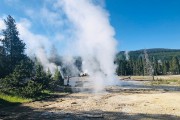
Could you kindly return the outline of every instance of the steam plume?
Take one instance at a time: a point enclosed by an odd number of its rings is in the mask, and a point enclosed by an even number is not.
[[[129,60],[129,51],[125,51],[125,54],[126,60]]]
[[[74,41],[71,43],[75,46],[75,49],[77,52],[82,58],[84,62],[83,66],[82,66],[84,71],[87,70],[90,76],[94,76],[92,80],[93,80],[93,84],[95,92],[103,89],[105,84],[107,83],[109,84],[114,82],[115,76],[114,77],[115,71],[115,67],[114,63],[113,63],[116,51],[116,41],[114,38],[115,31],[109,22],[109,15],[105,9],[101,6],[99,5],[95,5],[92,0],[78,0],[78,2],[73,0],[63,0],[58,2],[59,7],[63,10],[69,22],[69,24],[73,26],[73,28],[71,29],[73,36]]]

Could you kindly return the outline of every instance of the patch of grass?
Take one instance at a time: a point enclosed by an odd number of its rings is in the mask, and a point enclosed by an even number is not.
[[[0,107],[5,107],[9,106],[16,105],[23,103],[32,101],[32,99],[23,98],[18,96],[8,95],[0,92]]]
[[[37,97],[29,98],[24,98],[19,96],[12,92],[4,92],[0,91],[0,108],[2,107],[6,107],[14,105],[16,105],[28,102],[36,101],[45,100],[50,98],[54,98],[58,96],[57,95],[60,93],[47,90],[45,90],[41,92],[42,93],[36,96]]]
[[[25,98],[15,95],[15,93],[10,92],[8,93],[0,92],[0,107],[6,107],[14,105],[22,104],[23,103],[35,101],[40,100],[47,99],[53,97],[55,93],[52,92],[48,90],[43,90],[45,91],[41,91],[43,92],[37,96],[33,98]]]
[[[2,93],[0,93],[0,99],[2,99],[12,103],[23,103],[32,101],[32,99],[22,98],[23,97],[9,95]]]

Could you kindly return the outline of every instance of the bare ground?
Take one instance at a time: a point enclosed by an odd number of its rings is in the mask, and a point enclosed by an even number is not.
[[[84,93],[63,94],[59,94],[54,98],[49,99],[42,101],[37,101],[23,104],[19,106],[10,107],[6,108],[0,108],[0,119],[6,119],[4,120],[15,119],[19,120],[24,119],[38,119],[36,120],[43,119],[63,119],[67,120],[76,119],[80,120],[89,119],[103,119],[112,120],[116,119],[133,120],[152,120],[150,119],[159,120],[157,119],[164,120],[180,120],[180,92],[176,91],[169,91],[146,89],[138,89],[140,90],[132,89],[120,90],[120,88],[118,92],[115,88],[110,88],[112,92],[98,93],[100,94]]]

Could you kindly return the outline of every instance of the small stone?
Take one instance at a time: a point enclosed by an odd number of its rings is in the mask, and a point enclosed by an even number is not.
[[[77,104],[77,102],[73,102],[70,104]]]

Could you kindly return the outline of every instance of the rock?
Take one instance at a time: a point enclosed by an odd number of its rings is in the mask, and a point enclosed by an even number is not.
[[[70,104],[77,104],[77,102],[73,102]]]
[[[103,118],[103,115],[101,114],[99,115],[87,114],[85,115],[84,116],[84,117],[93,118]]]

